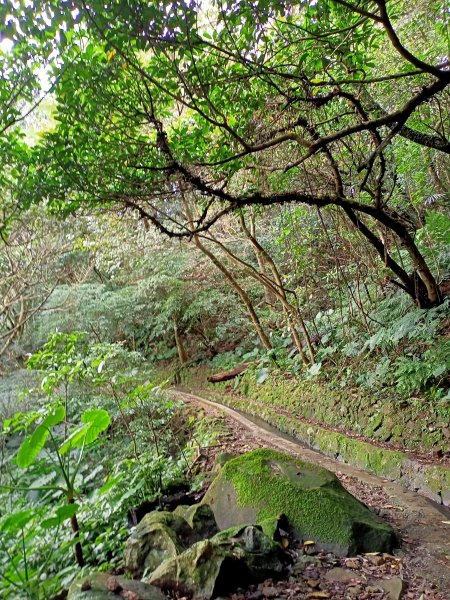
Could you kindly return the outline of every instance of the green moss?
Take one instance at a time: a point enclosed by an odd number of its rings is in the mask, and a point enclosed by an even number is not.
[[[450,469],[443,466],[435,465],[437,466],[430,466],[427,470],[425,477],[425,481],[429,488],[436,494],[441,497],[441,501],[446,505],[450,505]]]
[[[222,470],[222,477],[231,482],[236,492],[237,501],[240,506],[251,506],[257,510],[257,522],[261,523],[277,517],[282,509],[292,527],[303,536],[309,537],[339,548],[346,548],[348,552],[355,552],[361,543],[362,550],[367,550],[372,546],[366,547],[364,539],[355,539],[355,522],[360,530],[376,531],[380,539],[386,541],[393,535],[390,527],[376,520],[372,514],[358,501],[345,491],[334,474],[317,465],[313,465],[272,450],[261,449],[243,455],[227,463]]]
[[[341,446],[341,456],[349,463],[369,470],[378,475],[384,475],[388,474],[392,479],[398,479],[401,475],[401,469],[406,457],[403,453],[376,447],[363,441],[348,438],[344,438],[345,440]]]
[[[371,437],[373,436],[376,431],[380,428],[383,422],[383,418],[384,418],[383,414],[379,413],[375,413],[375,414],[371,416],[368,420],[368,424],[366,428],[366,434]]]

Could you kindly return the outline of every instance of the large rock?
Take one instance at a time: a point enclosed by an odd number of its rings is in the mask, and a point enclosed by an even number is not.
[[[166,591],[175,592],[180,595],[186,595],[195,600],[205,600],[234,591],[237,587],[264,580],[268,577],[277,577],[282,573],[284,566],[280,547],[266,536],[258,527],[250,526],[235,528],[222,532],[210,539],[198,542],[181,554],[164,562],[149,578],[148,582]]]
[[[146,570],[153,571],[166,559],[177,555],[190,545],[192,530],[183,517],[172,513],[155,511],[145,515],[127,540],[124,555],[124,563],[127,570],[136,575],[140,575]]]
[[[192,506],[182,507],[177,507],[173,513],[162,511],[154,511],[144,516],[128,539],[125,547],[124,562],[126,569],[133,574],[138,575],[155,570],[162,562],[179,554],[198,541],[211,537],[219,531],[212,510],[208,505],[197,504]]]
[[[136,600],[165,600],[165,597],[161,590],[151,585],[138,581],[131,580],[118,576],[113,576],[107,573],[92,573],[78,578],[73,582],[69,589],[67,600],[114,600],[125,597],[125,592],[131,592],[128,596]]]
[[[206,504],[193,504],[195,505],[184,507],[178,506],[174,513],[183,517],[192,529],[191,539],[193,543],[213,536],[220,531],[219,530],[212,510],[210,506]]]
[[[239,456],[225,463],[223,467],[211,485],[202,502],[210,506],[220,529],[251,523],[263,525],[268,522],[273,522],[281,514],[285,515],[295,535],[301,539],[315,541],[319,547],[344,555],[355,554],[361,552],[391,552],[397,541],[395,533],[390,526],[379,519],[364,505],[345,490],[335,475],[322,467],[267,449],[260,449]]]

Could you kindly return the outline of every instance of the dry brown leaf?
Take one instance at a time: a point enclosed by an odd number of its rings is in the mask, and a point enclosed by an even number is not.
[[[324,591],[319,591],[315,592],[311,592],[307,594],[308,598],[313,599],[324,599],[329,598],[331,597],[329,593]]]
[[[359,568],[359,563],[357,560],[353,559],[349,559],[345,560],[345,565],[346,567],[351,569],[355,569]]]

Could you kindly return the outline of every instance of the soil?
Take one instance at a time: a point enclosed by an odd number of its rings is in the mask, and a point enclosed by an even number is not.
[[[230,600],[264,600],[275,598],[282,600],[312,600],[317,599],[344,600],[450,600],[450,511],[394,483],[353,467],[337,462],[303,446],[268,426],[251,421],[236,411],[191,394],[176,391],[177,397],[202,408],[205,414],[220,420],[223,432],[216,446],[202,449],[199,458],[202,470],[210,469],[217,454],[224,452],[236,455],[260,447],[271,447],[321,465],[335,472],[344,486],[355,496],[394,527],[401,540],[401,547],[393,555],[369,554],[346,558],[318,551],[313,544],[301,547],[294,544],[288,548],[294,562],[286,579],[279,582],[268,581],[233,594]]]

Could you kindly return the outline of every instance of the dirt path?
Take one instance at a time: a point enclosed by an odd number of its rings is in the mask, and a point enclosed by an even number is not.
[[[422,596],[418,595],[408,596],[412,598],[444,598],[450,600],[450,510],[435,504],[429,500],[395,483],[346,464],[341,463],[305,447],[262,422],[258,423],[230,408],[186,392],[174,391],[174,395],[187,402],[194,403],[213,411],[226,416],[232,427],[237,427],[243,444],[253,447],[263,446],[277,449],[297,456],[302,459],[319,464],[337,474],[346,488],[392,524],[401,536],[403,544],[397,555],[405,557],[410,578],[423,578],[429,582],[431,590],[436,586],[441,593],[436,596],[429,595],[429,590]],[[251,442],[246,444],[244,439],[246,435]]]

